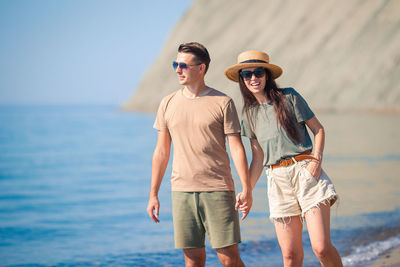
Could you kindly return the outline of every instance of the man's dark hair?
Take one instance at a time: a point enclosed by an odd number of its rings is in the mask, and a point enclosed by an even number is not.
[[[196,63],[200,64],[204,63],[206,67],[205,69],[205,73],[207,72],[209,65],[209,64],[211,60],[209,54],[207,50],[202,44],[195,42],[191,42],[189,43],[185,43],[180,45],[178,49],[178,52],[183,53],[189,53],[194,55],[194,59]]]

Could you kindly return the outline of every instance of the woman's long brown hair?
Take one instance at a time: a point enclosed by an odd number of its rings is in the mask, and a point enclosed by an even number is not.
[[[269,70],[265,69],[267,75],[266,80],[266,84],[264,90],[268,99],[272,104],[274,108],[276,115],[277,119],[277,123],[281,125],[288,135],[294,142],[299,143],[300,139],[299,134],[295,125],[296,121],[289,109],[286,98],[281,89],[277,87],[275,80],[273,79]],[[255,126],[254,123],[254,111],[259,108],[259,104],[257,100],[254,95],[250,92],[244,82],[242,77],[239,74],[239,85],[243,98],[244,104],[242,113],[246,113],[247,121],[249,122],[250,130],[254,133]]]

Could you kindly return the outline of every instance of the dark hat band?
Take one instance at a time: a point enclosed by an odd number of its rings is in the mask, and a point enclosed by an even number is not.
[[[240,62],[240,64],[245,63],[267,63],[268,65],[268,62],[261,60],[248,60]]]

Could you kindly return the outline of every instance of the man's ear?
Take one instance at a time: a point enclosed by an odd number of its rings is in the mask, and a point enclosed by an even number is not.
[[[201,70],[203,74],[205,74],[206,66],[203,62],[201,65],[200,63],[200,72]]]

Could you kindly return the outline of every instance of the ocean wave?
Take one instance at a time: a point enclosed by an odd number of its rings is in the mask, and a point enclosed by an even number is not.
[[[400,247],[400,234],[396,235],[385,240],[375,241],[358,247],[354,247],[350,255],[342,258],[344,266],[359,266],[367,263],[372,261],[376,259],[385,252],[397,247]]]

